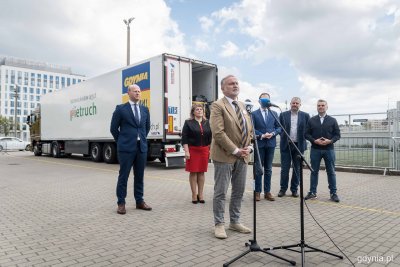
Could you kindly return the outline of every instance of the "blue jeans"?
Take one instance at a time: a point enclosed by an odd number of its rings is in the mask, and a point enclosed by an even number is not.
[[[275,147],[262,147],[264,148],[259,148],[260,159],[263,166],[264,172],[264,193],[266,193],[270,192],[271,188],[272,165],[274,155]],[[258,192],[262,192],[262,177],[261,175],[257,175],[255,181],[255,191]],[[255,164],[258,164],[258,161],[256,161]]]
[[[310,192],[317,194],[318,176],[320,167],[321,159],[324,159],[326,171],[327,172],[329,188],[330,190],[330,194],[335,194],[337,189],[336,186],[335,162],[335,153],[334,149],[323,150],[321,149],[311,148],[310,156],[311,160],[311,166],[314,171],[310,174]]]
[[[288,145],[286,149],[280,151],[281,155],[281,171],[280,186],[280,190],[284,192],[288,189],[289,177],[290,168],[293,161],[293,167],[291,180],[290,191],[294,193],[295,192],[297,192],[299,183],[300,167],[300,162],[298,156],[297,158],[298,153],[296,149],[291,145]]]
[[[118,204],[125,204],[125,199],[127,195],[127,187],[128,179],[130,172],[133,166],[134,186],[134,197],[137,204],[141,204],[144,200],[143,201],[144,187],[144,171],[147,159],[147,152],[140,152],[139,148],[134,152],[118,152],[118,156],[120,167],[117,186],[116,190],[116,194],[118,199]]]

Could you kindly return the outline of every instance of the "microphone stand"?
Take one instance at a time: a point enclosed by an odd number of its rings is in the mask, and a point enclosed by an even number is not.
[[[289,142],[288,146],[291,145],[294,147],[297,153],[297,159],[299,162],[300,170],[299,174],[300,184],[300,224],[301,236],[300,243],[269,248],[265,248],[262,250],[266,251],[273,250],[284,249],[296,252],[301,253],[302,266],[305,266],[305,252],[319,252],[331,255],[338,258],[343,259],[343,256],[339,255],[323,250],[314,247],[309,245],[305,241],[304,232],[304,205],[303,182],[303,161],[312,172],[313,170],[299,149],[290,137],[290,136],[279,120],[276,118],[275,114],[271,112],[271,113],[280,126],[285,135],[284,137],[287,137]],[[300,251],[292,249],[292,248],[300,247]],[[270,111],[270,106],[267,106],[268,110]],[[306,247],[310,250],[305,250]]]
[[[253,239],[251,239],[245,243],[245,246],[248,247],[248,250],[242,253],[231,260],[223,264],[224,267],[228,266],[232,263],[246,255],[251,252],[262,252],[269,255],[280,259],[289,263],[294,266],[296,265],[296,261],[289,260],[282,257],[269,252],[265,249],[263,249],[258,245],[256,237],[256,198],[255,183],[256,173],[263,175],[263,170],[260,159],[258,146],[257,145],[257,139],[255,134],[254,125],[253,119],[251,115],[251,107],[246,109],[250,114],[251,122],[253,130],[253,137],[252,141],[254,145],[254,149],[255,161],[258,161],[253,164]],[[258,171],[257,169],[258,166]]]

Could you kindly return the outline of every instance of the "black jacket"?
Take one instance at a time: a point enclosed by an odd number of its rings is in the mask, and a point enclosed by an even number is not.
[[[210,125],[208,120],[204,120],[202,121],[203,135],[201,133],[201,129],[199,123],[194,119],[189,119],[185,121],[182,131],[182,145],[187,144],[191,146],[206,146],[210,145],[212,136],[211,131]]]
[[[324,119],[323,124],[321,124],[319,115],[314,116],[308,121],[305,134],[305,138],[311,142],[312,148],[323,149],[334,149],[334,143],[340,139],[340,130],[336,119],[330,116],[326,115]],[[315,140],[322,137],[332,140],[332,144],[327,145],[325,146],[321,146],[314,143]]]

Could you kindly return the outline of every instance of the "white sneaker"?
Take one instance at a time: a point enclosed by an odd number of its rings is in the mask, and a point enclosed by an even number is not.
[[[215,237],[221,239],[226,239],[227,237],[227,233],[226,235],[224,224],[218,224],[216,225],[215,226]]]
[[[245,233],[246,234],[251,233],[251,229],[239,223],[230,223],[229,228],[231,230],[237,231],[241,233]]]

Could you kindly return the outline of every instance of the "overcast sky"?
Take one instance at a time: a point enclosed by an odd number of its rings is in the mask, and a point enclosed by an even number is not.
[[[74,72],[91,77],[122,67],[126,64],[126,27],[122,20],[134,16],[131,29],[131,63],[165,52],[190,57],[217,64],[220,78],[228,74],[234,74],[239,78],[242,92],[240,99],[249,98],[256,101],[260,93],[265,91],[271,93],[271,100],[285,109],[285,101],[299,95],[303,101],[303,110],[316,114],[316,99],[323,98],[328,101],[330,114],[384,112],[389,108],[394,108],[400,97],[400,0],[295,0],[244,0],[240,1],[216,0],[87,0],[83,1],[73,0],[1,0],[0,19],[0,55],[19,57],[70,66]]]

